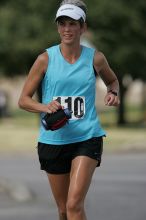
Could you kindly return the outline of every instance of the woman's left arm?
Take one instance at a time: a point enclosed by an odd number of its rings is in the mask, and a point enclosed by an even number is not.
[[[107,88],[107,93],[104,100],[106,105],[113,106],[118,106],[120,104],[119,95],[119,83],[117,77],[113,71],[110,67],[103,53],[99,52],[95,52],[94,59],[94,67],[97,73],[99,73],[100,76],[105,84]]]

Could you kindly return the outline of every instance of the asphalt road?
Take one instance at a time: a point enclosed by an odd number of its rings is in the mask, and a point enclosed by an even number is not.
[[[130,154],[126,154],[104,155],[101,168],[97,168],[92,181],[86,200],[86,208],[88,219],[89,220],[145,220],[146,218],[146,153]],[[32,155],[1,155],[0,158],[0,220],[58,220],[55,203],[50,190],[46,176],[43,171],[39,171],[39,164],[35,153]]]

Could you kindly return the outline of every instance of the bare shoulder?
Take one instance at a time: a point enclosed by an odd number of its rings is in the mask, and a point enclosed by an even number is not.
[[[45,52],[41,53],[40,55],[38,55],[37,59],[41,62],[47,62],[48,60],[48,56],[47,52]]]
[[[40,68],[44,70],[44,73],[47,69],[48,64],[49,60],[49,57],[47,53],[48,52],[45,52],[39,55],[38,56],[35,62],[35,65],[39,66]]]
[[[98,68],[99,70],[102,69],[103,65],[107,62],[105,55],[101,52],[100,51],[96,51],[94,57],[94,66]]]

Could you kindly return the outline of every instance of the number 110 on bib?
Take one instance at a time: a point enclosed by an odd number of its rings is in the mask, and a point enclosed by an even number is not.
[[[71,119],[77,120],[79,119],[83,119],[83,118],[85,114],[85,97],[83,96],[57,96],[52,98],[54,99],[52,100],[57,100],[64,108],[68,108],[71,112],[72,110],[72,115]]]

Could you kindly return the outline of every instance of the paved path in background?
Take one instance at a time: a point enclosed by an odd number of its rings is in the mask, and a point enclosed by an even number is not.
[[[146,218],[146,154],[122,154],[118,155],[104,155],[101,168],[97,168],[89,191],[87,196],[86,205],[87,215],[89,220],[145,220]],[[39,169],[39,164],[37,160],[37,156],[35,155],[11,155],[7,156],[7,155],[0,156],[0,220],[58,220],[54,201],[48,184],[46,175],[41,171]],[[21,199],[21,191],[24,192],[25,187],[29,191],[32,198],[28,197],[28,201],[23,201],[23,196]],[[11,191],[16,191],[15,199]],[[17,192],[20,186],[20,191],[17,196]],[[5,188],[1,187],[5,184]]]

